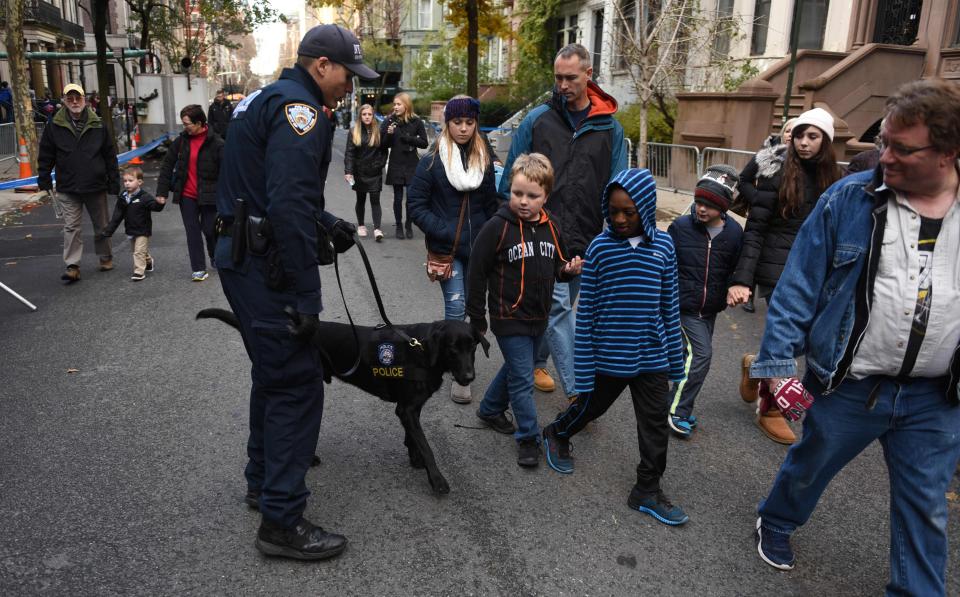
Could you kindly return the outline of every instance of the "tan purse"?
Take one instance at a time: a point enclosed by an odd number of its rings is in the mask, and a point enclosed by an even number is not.
[[[427,249],[427,253],[426,272],[428,277],[432,282],[448,280],[452,277],[453,273],[452,265],[458,246],[467,205],[469,201],[469,195],[465,192],[460,208],[457,227],[452,250],[449,255],[443,255],[435,253]]]

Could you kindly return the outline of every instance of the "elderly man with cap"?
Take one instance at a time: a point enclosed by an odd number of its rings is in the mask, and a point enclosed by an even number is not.
[[[96,253],[99,257],[99,271],[108,271],[113,269],[110,239],[101,235],[109,220],[107,193],[114,195],[120,192],[120,179],[115,147],[100,117],[86,105],[84,91],[80,85],[71,83],[64,87],[64,107],[57,111],[41,136],[38,159],[38,187],[43,190],[53,189],[52,171],[56,170],[58,198],[63,209],[64,223],[64,241],[63,258],[67,268],[60,278],[70,284],[80,280],[80,263],[82,255],[82,212],[85,207],[93,224]]]
[[[684,381],[675,385],[668,422],[674,434],[682,438],[689,438],[698,421],[693,414],[694,402],[702,387],[712,361],[712,338],[716,315],[727,307],[726,297],[729,280],[739,258],[743,232],[739,223],[726,215],[737,189],[738,172],[727,164],[710,166],[695,187],[695,204],[691,212],[676,219],[667,229],[675,246],[678,263],[680,318],[684,339],[686,376]]]
[[[960,307],[960,204],[960,88],[953,82],[927,79],[906,84],[887,100],[885,119],[879,133],[883,147],[878,168],[843,178],[822,195],[800,231],[770,304],[761,348],[751,368],[751,377],[761,380],[761,398],[794,420],[806,412],[802,438],[787,454],[768,496],[759,505],[756,548],[764,562],[783,570],[795,566],[789,537],[809,519],[831,479],[876,440],[881,444],[890,480],[890,542],[888,595],[942,596],[946,593],[948,492],[960,455]],[[878,529],[857,528],[856,544],[874,542]],[[806,372],[800,384],[794,357],[806,356]],[[855,513],[860,503],[845,504],[844,514]],[[885,567],[874,562],[859,561],[881,573]]]
[[[229,126],[230,143],[225,147],[217,198],[219,240],[215,252],[224,293],[238,320],[245,347],[252,362],[246,502],[263,515],[255,544],[263,554],[315,561],[335,556],[346,548],[347,538],[324,530],[303,517],[309,492],[304,481],[316,448],[323,409],[323,377],[321,357],[312,343],[290,335],[285,309],[295,310],[305,322],[316,322],[322,308],[317,254],[331,244],[341,252],[352,246],[354,226],[325,212],[324,186],[331,155],[332,130],[322,108],[334,108],[351,90],[351,77],[375,78],[377,73],[363,64],[360,42],[350,31],[335,25],[321,25],[310,29],[299,44],[297,64],[284,70],[276,82],[252,93],[235,107]]]

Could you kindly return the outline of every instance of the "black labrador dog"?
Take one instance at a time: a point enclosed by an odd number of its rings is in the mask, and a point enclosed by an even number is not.
[[[444,373],[449,372],[458,384],[467,385],[475,379],[474,358],[478,343],[489,358],[489,342],[468,323],[452,320],[394,326],[394,330],[380,327],[355,326],[357,339],[350,324],[304,320],[292,309],[286,314],[291,318],[290,330],[292,334],[317,346],[322,357],[325,382],[330,383],[332,375],[381,399],[396,404],[395,412],[405,431],[404,444],[407,448],[411,467],[425,469],[432,489],[438,494],[449,494],[449,485],[439,470],[420,423],[422,405],[442,386]],[[196,319],[217,318],[239,330],[238,320],[231,311],[213,308],[201,310]],[[412,345],[395,333],[398,328],[416,343]],[[359,349],[359,365],[350,372],[357,359]]]

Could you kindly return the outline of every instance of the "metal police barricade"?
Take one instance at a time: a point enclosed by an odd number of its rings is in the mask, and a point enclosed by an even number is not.
[[[696,185],[700,172],[701,155],[699,149],[695,146],[647,142],[647,168],[655,178],[658,189],[670,190],[676,192],[692,193]]]
[[[703,150],[700,174],[708,167],[715,164],[726,164],[736,169],[738,172],[743,170],[750,160],[757,153],[753,151],[708,147]]]

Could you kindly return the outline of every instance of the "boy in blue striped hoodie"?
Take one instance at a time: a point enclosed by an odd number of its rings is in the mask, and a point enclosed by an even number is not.
[[[628,386],[636,415],[641,462],[637,467],[637,481],[629,496],[628,506],[669,525],[681,525],[689,519],[681,508],[670,503],[659,486],[665,470],[668,439],[669,381],[680,382],[685,376],[679,309],[677,261],[671,236],[656,227],[656,185],[648,169],[629,169],[618,174],[606,187],[601,204],[608,228],[595,238],[585,252],[576,322],[575,363],[577,399],[542,432],[548,466],[561,473],[573,473],[569,440],[589,422],[601,416]]]

